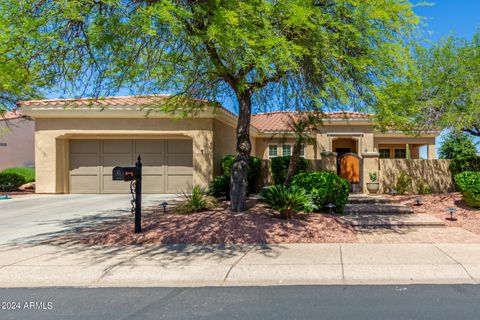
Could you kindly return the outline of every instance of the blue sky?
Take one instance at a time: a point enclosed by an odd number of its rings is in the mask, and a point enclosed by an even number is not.
[[[418,7],[414,10],[417,14],[424,17],[425,29],[426,31],[425,36],[431,40],[436,41],[449,35],[453,35],[461,37],[471,38],[477,29],[480,28],[480,0],[439,0],[432,2],[433,6],[426,6]],[[444,132],[437,140],[437,151],[445,134]],[[478,143],[477,148],[480,153],[480,139],[476,139]],[[426,156],[426,150],[422,150],[422,156]],[[415,4],[421,1],[414,1]]]
[[[454,35],[467,38],[471,38],[477,28],[480,28],[480,0],[439,0],[435,1],[430,1],[431,6],[420,6],[415,8],[415,12],[419,15],[425,18],[424,23],[426,24],[425,29],[425,37],[433,41],[449,35]],[[232,101],[221,101],[225,106],[233,109],[233,105]],[[56,92],[48,94],[49,97],[54,98],[61,97],[60,93]],[[118,95],[124,95],[129,94],[128,90],[122,90]],[[442,139],[440,136],[437,140],[437,150]],[[419,3],[424,1],[413,0],[413,3]],[[477,147],[480,152],[480,143]],[[421,153],[425,154],[425,151]]]

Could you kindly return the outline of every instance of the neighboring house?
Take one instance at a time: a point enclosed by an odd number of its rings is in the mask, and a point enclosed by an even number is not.
[[[143,191],[147,193],[175,193],[186,189],[193,184],[207,187],[212,178],[221,173],[220,162],[225,155],[235,153],[235,132],[237,116],[224,108],[200,111],[193,119],[173,119],[169,113],[157,112],[145,113],[149,105],[161,103],[165,96],[109,97],[94,101],[90,99],[61,99],[24,101],[19,104],[25,114],[36,120],[36,165],[37,174],[36,191],[42,193],[128,193],[128,183],[112,181],[111,174],[113,167],[119,165],[133,165],[137,154],[141,155],[144,166],[143,173]],[[355,112],[336,112],[327,114],[319,131],[312,134],[313,142],[304,146],[303,155],[317,169],[336,170],[337,158],[346,154],[358,158],[356,173],[359,186],[363,180],[364,171],[375,166],[362,159],[383,157],[394,158],[406,158],[408,147],[412,158],[419,158],[419,147],[428,146],[428,158],[435,158],[435,138],[439,132],[434,132],[415,137],[407,136],[399,132],[375,133],[369,115]],[[252,154],[266,160],[272,157],[290,155],[293,147],[293,135],[286,124],[289,118],[287,112],[274,112],[253,115],[250,131],[252,146]]]
[[[14,111],[8,111],[0,115],[0,171],[6,168],[13,167],[24,166],[33,167],[35,163],[35,156],[34,147],[35,123],[30,119],[23,116],[20,112]]]

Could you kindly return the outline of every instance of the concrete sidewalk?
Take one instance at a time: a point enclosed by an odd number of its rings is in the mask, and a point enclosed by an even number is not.
[[[97,247],[21,246],[0,246],[0,287],[34,287],[57,286],[103,287],[193,286],[316,284],[401,284],[424,283],[480,283],[480,244],[282,244],[278,245],[251,245],[193,246],[188,245],[121,247]]]

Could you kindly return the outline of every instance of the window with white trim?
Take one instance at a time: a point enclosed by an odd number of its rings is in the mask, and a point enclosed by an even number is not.
[[[301,157],[305,157],[305,145],[303,144],[302,143],[301,148],[300,155]]]
[[[292,154],[292,145],[290,144],[283,144],[282,147],[282,155],[285,156],[291,156]]]
[[[278,146],[275,144],[269,144],[268,147],[268,154],[269,158],[276,157],[278,156]]]

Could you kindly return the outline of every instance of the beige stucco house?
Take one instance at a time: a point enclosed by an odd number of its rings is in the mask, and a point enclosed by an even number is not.
[[[34,146],[35,124],[31,119],[24,117],[21,113],[14,110],[6,112],[0,115],[0,171],[6,168],[15,167],[33,167],[35,163]]]
[[[86,99],[60,99],[24,101],[19,104],[25,114],[35,119],[35,131],[36,193],[123,193],[129,190],[127,182],[111,181],[112,167],[119,165],[133,165],[137,154],[141,155],[144,165],[143,175],[144,193],[175,193],[192,185],[206,187],[213,177],[220,174],[220,162],[223,156],[235,153],[235,131],[237,116],[224,108],[206,109],[190,119],[172,119],[171,114],[160,112],[147,112],[148,106],[161,103],[165,95],[145,96],[111,97],[98,100]],[[337,157],[346,154],[356,154],[361,161],[361,175],[375,168],[375,161],[382,157],[389,158],[406,158],[409,149],[410,158],[420,158],[420,146],[428,146],[428,158],[435,158],[435,139],[439,132],[434,132],[415,137],[407,136],[399,132],[381,133],[374,132],[370,115],[354,112],[327,113],[320,129],[312,135],[312,142],[303,147],[303,156],[312,162],[313,169],[336,170]],[[294,136],[287,126],[288,112],[274,112],[253,115],[250,131],[252,144],[252,154],[266,160],[272,157],[290,155]]]

